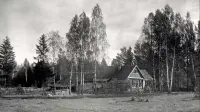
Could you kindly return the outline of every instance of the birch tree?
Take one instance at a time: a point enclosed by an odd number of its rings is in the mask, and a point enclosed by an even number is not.
[[[59,35],[58,31],[52,31],[48,33],[48,39],[47,43],[49,47],[49,50],[48,55],[49,61],[52,65],[52,67],[53,71],[52,71],[54,75],[53,81],[54,87],[54,95],[56,91],[55,82],[56,84],[56,80],[55,76],[56,78],[55,69],[55,64],[57,63],[58,57],[59,54],[63,47],[63,43],[61,42],[63,42],[63,38]],[[60,73],[60,77],[61,79],[61,75]]]
[[[185,54],[186,59],[185,64],[186,62],[187,80],[187,88],[189,85],[189,78],[193,77],[194,81],[193,82],[194,89],[195,87],[195,82],[196,78],[195,69],[194,61],[195,57],[195,35],[193,23],[191,20],[189,11],[186,15],[186,18],[184,28],[185,34],[183,40],[183,44],[186,44],[184,45],[185,47],[185,52],[186,56]],[[189,74],[193,74],[192,75],[191,77]],[[192,72],[192,73],[190,71],[191,68]]]
[[[70,25],[71,25],[69,30],[67,34],[66,33],[66,37],[68,41],[66,45],[68,49],[68,53],[70,54],[71,60],[71,66],[70,81],[70,95],[71,93],[71,82],[73,73],[73,69],[74,65],[76,67],[75,71],[76,75],[76,90],[78,95],[78,76],[77,72],[78,68],[78,60],[80,48],[80,42],[81,38],[79,37],[78,28],[78,17],[76,14],[72,20]]]
[[[78,65],[82,66],[79,68],[81,68],[80,72],[81,70],[81,89],[80,87],[81,91],[80,89],[81,94],[83,94],[84,84],[83,86],[84,82],[84,75],[83,70],[84,72],[83,68],[84,70],[84,62],[83,62],[87,55],[86,54],[89,49],[90,45],[89,41],[90,37],[89,39],[90,25],[90,21],[88,17],[86,15],[84,11],[82,14],[81,13],[79,17],[78,28],[79,38],[81,38],[80,43],[80,47],[79,51],[80,50],[79,54],[81,61],[82,62]]]
[[[103,15],[101,10],[98,4],[93,8],[92,14],[92,18],[91,22],[90,31],[91,41],[90,41],[92,45],[91,48],[94,54],[95,65],[94,76],[94,92],[96,95],[96,78],[97,68],[96,63],[97,65],[97,60],[100,58],[99,55],[104,56],[105,56],[105,51],[108,46],[109,46],[108,42],[106,38],[106,26],[104,22],[103,21]]]
[[[163,85],[165,81],[164,79],[166,78],[167,91],[170,93],[172,90],[174,78],[174,75],[175,69],[180,69],[180,68],[187,71],[186,67],[188,62],[188,67],[192,67],[193,63],[192,65],[193,59],[192,54],[194,50],[194,38],[193,23],[190,21],[188,13],[186,19],[182,18],[180,14],[178,13],[174,13],[173,9],[168,5],[166,5],[164,9],[160,10],[160,9],[156,10],[154,17],[152,13],[151,12],[148,16],[144,21],[144,24],[142,29],[142,33],[141,37],[145,38],[144,39],[141,43],[137,43],[135,49],[136,56],[137,55],[149,61],[150,65],[153,65],[153,67],[148,67],[152,69],[151,72],[155,78],[155,80],[159,80],[156,85],[160,85],[160,90],[162,90],[162,85]],[[184,58],[188,58],[185,60],[189,60],[185,65],[181,65],[182,61],[186,59]],[[155,71],[157,71],[158,76],[155,76]],[[154,58],[156,59],[157,58],[159,60],[154,60]],[[153,62],[150,61],[153,60]],[[176,67],[179,66],[181,67]]]

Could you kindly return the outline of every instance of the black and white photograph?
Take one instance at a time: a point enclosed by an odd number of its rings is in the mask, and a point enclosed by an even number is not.
[[[200,112],[200,0],[0,0],[0,112]]]

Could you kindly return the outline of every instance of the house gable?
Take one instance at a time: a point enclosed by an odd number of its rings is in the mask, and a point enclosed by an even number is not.
[[[137,65],[136,65],[129,74],[128,77],[130,79],[143,79],[143,77],[140,72],[140,70]]]

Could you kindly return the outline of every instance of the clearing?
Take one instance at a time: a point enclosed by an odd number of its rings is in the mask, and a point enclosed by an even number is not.
[[[180,93],[176,94],[170,94],[172,95],[164,94],[158,95],[151,98],[149,102],[142,102],[130,101],[131,97],[125,97],[105,98],[92,98],[70,99],[0,99],[0,112],[78,112],[76,111],[83,112],[200,112],[200,101],[196,99],[193,98],[193,93]]]

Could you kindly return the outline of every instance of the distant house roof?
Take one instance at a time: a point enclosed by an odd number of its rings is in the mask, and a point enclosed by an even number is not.
[[[108,66],[106,67],[101,71],[97,73],[97,78],[111,78],[114,74],[116,71],[116,67],[112,66]]]
[[[116,72],[116,68],[112,66],[108,66],[106,67],[102,70],[97,70],[97,74],[96,79],[98,81],[107,81],[112,78],[115,72]],[[67,85],[69,84],[70,72],[66,75],[62,76],[62,79],[57,82],[56,83],[56,84],[61,85]],[[93,82],[94,75],[94,71],[93,73],[87,73],[89,72],[85,73],[83,71],[84,75],[84,81],[87,82]],[[75,84],[76,82],[76,75],[78,75],[78,77],[79,83],[81,78],[81,74],[80,72],[78,73],[73,73],[72,80],[72,84]]]

